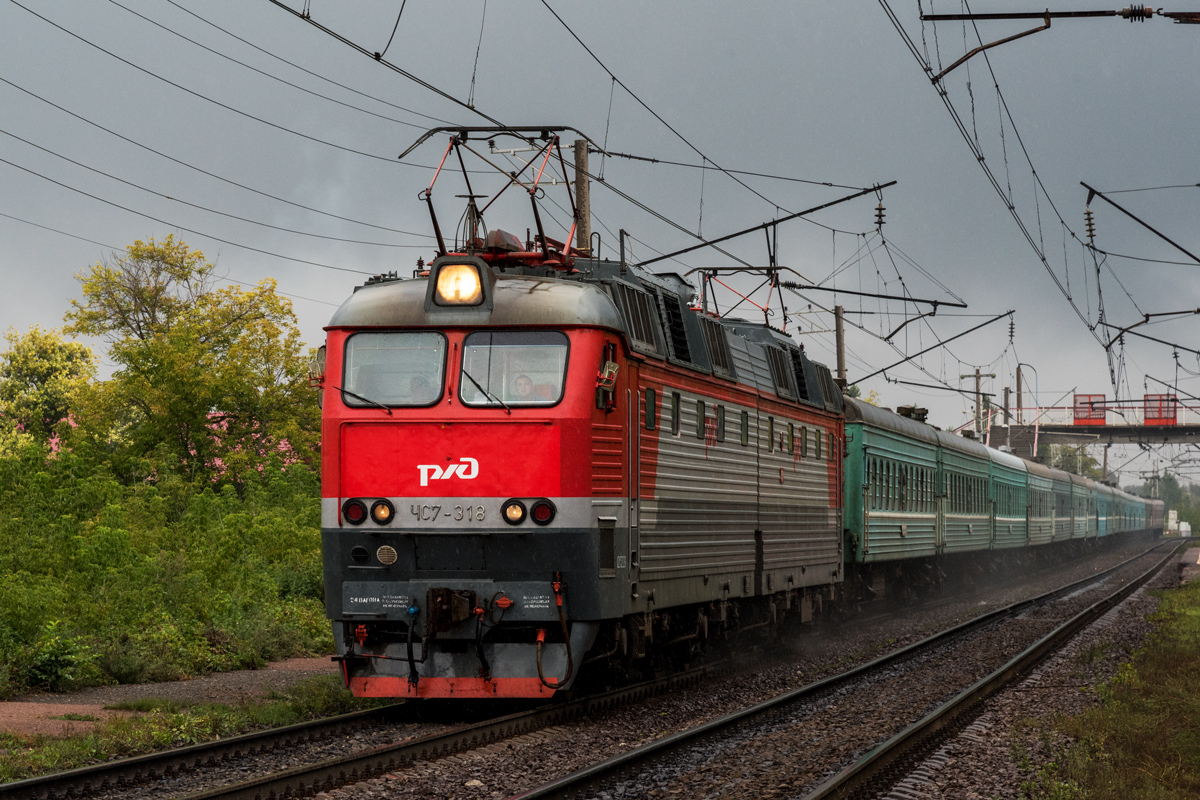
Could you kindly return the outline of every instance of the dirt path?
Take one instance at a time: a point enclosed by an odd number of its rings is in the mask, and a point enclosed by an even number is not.
[[[236,704],[242,701],[264,698],[270,691],[283,689],[307,678],[338,674],[338,666],[327,657],[299,658],[272,663],[262,670],[246,670],[213,674],[178,682],[138,684],[89,688],[78,692],[31,695],[0,702],[0,731],[24,735],[68,736],[88,732],[95,721],[60,719],[65,715],[93,717],[98,720],[116,714],[131,713],[104,710],[105,705],[147,698],[158,698],[181,702]]]

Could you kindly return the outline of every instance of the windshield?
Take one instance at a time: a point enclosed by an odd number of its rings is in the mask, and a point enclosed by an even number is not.
[[[464,341],[463,360],[463,377],[458,384],[464,405],[477,406],[496,405],[497,401],[510,406],[547,406],[556,404],[562,399],[569,340],[563,333],[550,331],[529,331],[517,332],[496,331],[471,333]]]
[[[375,403],[390,406],[428,406],[437,402],[442,392],[446,347],[445,336],[431,332],[373,332],[355,334],[348,338],[345,350],[343,384],[345,404],[356,407],[369,406]],[[364,399],[352,397],[350,391]]]

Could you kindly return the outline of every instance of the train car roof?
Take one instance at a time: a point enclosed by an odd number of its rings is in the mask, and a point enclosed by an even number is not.
[[[989,448],[977,441],[956,435],[948,431],[935,431],[936,435],[943,447],[963,453],[986,459],[989,458]]]
[[[1012,469],[1027,473],[1026,461],[1012,454],[998,450],[989,448],[989,454],[993,463]]]
[[[335,312],[327,327],[418,327],[452,325],[475,326],[539,325],[556,326],[594,326],[625,332],[624,321],[614,302],[600,285],[556,279],[501,274],[496,276],[493,289],[497,301],[492,309],[483,308],[426,310],[427,279],[388,280],[360,287]]]
[[[1027,459],[1022,459],[1026,466],[1028,473],[1051,480],[1055,477],[1054,470],[1047,466]]]
[[[846,424],[859,423],[868,424],[886,430],[893,431],[934,445],[938,443],[937,433],[932,427],[862,401],[846,396],[844,400],[846,420]]]

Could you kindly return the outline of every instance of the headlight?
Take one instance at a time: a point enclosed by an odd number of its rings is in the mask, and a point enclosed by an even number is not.
[[[524,521],[526,516],[526,509],[523,503],[517,500],[509,500],[503,507],[502,514],[506,522],[513,525],[517,525]]]
[[[387,500],[379,500],[374,503],[371,508],[371,518],[378,524],[385,525],[392,521],[394,514],[394,508],[391,502]]]
[[[483,299],[481,279],[477,266],[470,264],[461,264],[451,263],[441,266],[438,272],[436,288],[436,302],[440,305],[479,305]]]

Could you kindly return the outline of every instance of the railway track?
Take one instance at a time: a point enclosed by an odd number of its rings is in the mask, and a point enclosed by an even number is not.
[[[419,761],[432,762],[451,754],[483,748],[511,737],[519,737],[695,684],[722,668],[718,664],[594,697],[455,727],[394,744],[364,750],[243,782],[181,796],[191,800],[206,798],[259,798],[303,796],[389,773]],[[164,776],[181,775],[250,754],[274,751],[313,739],[339,735],[396,721],[413,712],[413,705],[400,705],[264,732],[22,781],[0,786],[0,799],[76,797],[123,794],[123,790]],[[735,714],[661,740],[650,746],[632,750],[617,759],[523,795],[530,797],[572,796],[594,781],[611,780],[612,769],[629,771],[637,763],[698,736],[714,734],[724,725],[735,724]],[[858,669],[787,694],[740,714],[746,718],[847,680],[869,668],[880,666],[1006,615],[1018,614],[1050,596],[1063,595],[1122,568],[1123,564],[1052,593],[1009,606],[911,646]]]
[[[716,787],[703,785],[700,779],[707,773],[712,784],[728,779],[720,767],[712,768],[711,762],[735,751],[748,761],[747,743],[759,736],[769,741],[799,717],[810,716],[799,708],[836,704],[859,687],[883,684],[906,661],[934,660],[927,655],[954,639],[973,635],[1008,618],[1017,618],[1108,578],[1136,559],[1051,592],[997,610],[841,674],[779,696],[762,703],[663,738],[522,793],[510,796],[510,800],[531,800],[535,798],[638,797],[648,789],[670,786],[687,795],[704,796]],[[809,782],[793,794],[785,791],[781,796],[801,796],[806,800],[879,796],[906,773],[906,768],[934,750],[948,736],[970,724],[972,708],[1026,672],[1145,583],[1174,557],[1173,551],[1146,570],[1039,637],[1010,659],[881,743],[871,747],[829,777]],[[760,758],[779,751],[768,745]],[[751,781],[740,794],[750,797]],[[792,762],[785,771],[803,769]]]
[[[194,800],[202,798],[275,798],[303,796],[385,773],[415,761],[436,758],[557,725],[699,682],[722,668],[718,663],[579,700],[501,716],[334,758],[231,785],[179,796]],[[233,758],[278,750],[318,738],[328,738],[374,726],[393,723],[408,710],[414,717],[421,713],[420,704],[402,703],[379,708],[122,760],[0,785],[0,800],[50,800],[110,794],[160,778],[207,768]]]

